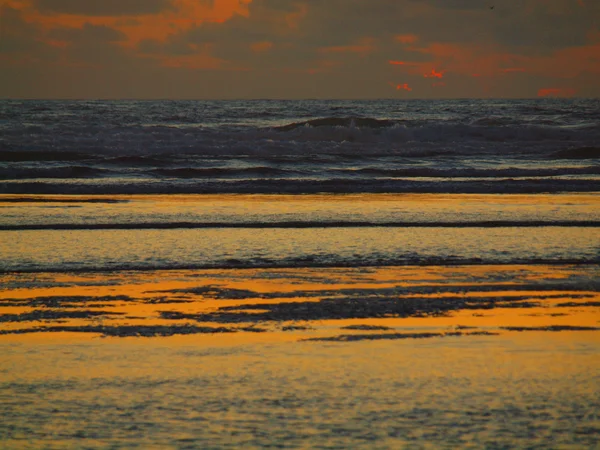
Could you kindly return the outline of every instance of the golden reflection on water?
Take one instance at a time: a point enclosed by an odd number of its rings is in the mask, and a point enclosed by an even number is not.
[[[381,448],[484,448],[499,445],[508,448],[530,447],[551,448],[558,439],[564,448],[592,448],[596,439],[588,432],[599,425],[593,414],[597,395],[592,374],[599,364],[587,353],[584,333],[569,336],[532,333],[525,346],[511,342],[510,336],[478,337],[471,347],[458,338],[424,341],[366,342],[333,346],[307,342],[290,345],[284,342],[256,345],[258,341],[225,348],[216,338],[189,336],[154,339],[129,339],[68,343],[69,336],[59,336],[51,341],[34,341],[33,337],[10,348],[6,360],[16,368],[1,377],[17,405],[3,404],[6,422],[14,428],[5,442],[8,446],[41,448],[110,447],[177,448],[186,445],[196,448],[298,447]]]
[[[0,281],[4,287],[0,292],[0,315],[15,315],[39,311],[84,311],[101,312],[106,315],[78,318],[44,319],[1,323],[0,330],[17,330],[56,325],[146,326],[151,325],[173,326],[185,324],[236,329],[252,324],[243,318],[239,323],[204,322],[187,319],[161,318],[162,311],[190,314],[215,314],[227,307],[232,314],[238,311],[237,307],[302,302],[319,302],[325,298],[343,297],[350,294],[369,298],[401,294],[390,294],[390,289],[401,289],[403,299],[438,299],[452,302],[455,297],[466,300],[476,298],[499,299],[494,308],[453,310],[441,315],[426,315],[422,317],[405,317],[323,318],[258,321],[253,325],[266,332],[258,333],[243,331],[236,333],[198,334],[163,339],[229,343],[252,342],[285,342],[317,337],[330,337],[343,334],[363,334],[395,332],[447,332],[480,330],[523,337],[530,332],[506,331],[502,327],[544,327],[552,325],[564,325],[584,327],[600,327],[600,307],[585,304],[600,301],[599,293],[581,288],[573,290],[573,284],[554,289],[535,290],[531,283],[565,282],[576,276],[594,277],[595,268],[540,266],[440,266],[426,267],[279,269],[134,272],[28,275],[1,275]],[[45,339],[66,339],[63,333],[2,334],[0,340],[19,341]],[[56,306],[24,305],[27,301],[44,297],[61,297],[65,303]],[[345,330],[350,325],[389,327],[389,330]],[[99,334],[81,333],[68,333],[69,339],[86,340]],[[536,302],[539,306],[517,307],[520,303],[509,301],[517,297],[526,302]],[[589,337],[597,343],[600,332],[590,332]],[[258,306],[244,313],[260,313],[264,308]],[[69,302],[69,297],[84,297],[84,301]],[[430,290],[425,292],[417,291],[423,286]],[[557,306],[562,303],[572,303],[572,306]]]
[[[595,448],[594,430],[600,429],[597,417],[600,331],[507,331],[501,326],[542,327],[553,325],[600,327],[600,307],[585,304],[600,301],[594,280],[600,279],[596,266],[472,266],[459,266],[157,271],[140,272],[0,274],[0,316],[17,315],[39,311],[121,313],[103,316],[0,322],[0,331],[31,330],[38,327],[99,325],[108,327],[188,324],[239,329],[249,323],[202,322],[161,318],[160,311],[194,314],[215,314],[223,307],[310,302],[347,296],[353,301],[390,296],[451,301],[481,297],[505,300],[510,297],[527,297],[540,306],[453,310],[439,316],[263,321],[253,324],[266,332],[213,333],[156,337],[103,337],[98,333],[64,331],[0,335],[0,407],[10,438],[3,442],[12,448],[106,447],[116,443],[122,447],[165,448],[188,445],[198,448],[220,445],[232,447],[280,445],[350,447],[360,443],[369,448],[441,448],[528,447]],[[84,206],[94,212],[123,211],[144,203],[174,216],[184,208],[247,206],[284,214],[292,203],[294,212],[309,212],[326,204],[329,209],[353,207],[364,215],[395,203],[416,214],[425,207],[454,215],[488,209],[491,198],[509,214],[525,209],[547,211],[572,203],[589,216],[598,216],[598,195],[416,195],[294,196],[93,196],[97,199],[127,200],[131,203]],[[438,331],[443,338],[341,342],[302,341],[313,338]],[[84,296],[60,306],[25,305],[35,298]],[[500,335],[451,335],[456,332],[489,331]],[[389,327],[385,330],[345,329],[356,326]],[[0,207],[15,206],[8,199],[0,194]],[[42,196],[57,201],[82,197]],[[97,297],[128,296],[124,300]]]
[[[0,208],[6,211],[5,217],[0,217],[0,224],[9,223],[21,224],[41,220],[45,223],[68,223],[73,220],[83,223],[92,223],[104,220],[108,222],[151,220],[159,222],[185,220],[215,221],[228,220],[235,216],[239,220],[249,216],[254,220],[285,220],[292,217],[296,220],[325,220],[329,219],[369,221],[374,219],[407,221],[424,220],[458,221],[463,220],[520,220],[527,219],[564,220],[600,220],[600,195],[594,193],[572,194],[508,194],[360,194],[332,195],[328,194],[306,195],[217,194],[153,195],[18,195],[0,194]],[[11,223],[7,214],[18,214]]]

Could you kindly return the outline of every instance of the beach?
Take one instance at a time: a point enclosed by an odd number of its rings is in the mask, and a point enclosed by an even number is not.
[[[591,100],[481,101],[354,102],[350,101],[160,102],[75,102],[3,101],[0,200],[0,447],[24,448],[594,448],[599,445],[600,303],[600,197],[598,193],[597,132],[589,117],[597,102]]]
[[[2,434],[5,445],[56,448],[182,448],[297,447],[334,448],[520,447],[545,448],[557,446],[591,448],[598,444],[598,389],[599,305],[597,267],[504,265],[500,266],[202,270],[60,274],[40,273],[3,276],[2,304]]]

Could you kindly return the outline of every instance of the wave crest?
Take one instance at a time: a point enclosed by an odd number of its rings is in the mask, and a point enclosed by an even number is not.
[[[370,128],[372,129],[387,128],[395,126],[402,122],[398,120],[381,119],[354,117],[328,117],[324,118],[314,119],[306,121],[296,122],[285,125],[272,128],[278,131],[289,131],[304,127],[339,127],[362,128]]]

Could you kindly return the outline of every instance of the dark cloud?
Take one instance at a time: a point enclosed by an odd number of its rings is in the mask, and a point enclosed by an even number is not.
[[[9,7],[0,7],[0,54],[9,57],[9,61],[12,59],[21,60],[24,58],[29,60],[38,59],[50,59],[56,56],[56,50],[41,42],[42,33],[36,26],[25,21],[20,11]]]
[[[8,7],[2,7],[0,10],[0,53],[28,52],[35,51],[37,30],[32,26],[23,20],[21,12],[15,9]]]
[[[153,14],[172,8],[171,0],[34,0],[34,5],[41,13],[58,13],[97,16],[116,16],[146,14]]]

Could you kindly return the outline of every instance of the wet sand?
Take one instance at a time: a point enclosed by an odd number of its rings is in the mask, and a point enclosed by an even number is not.
[[[542,448],[557,447],[592,448],[599,444],[598,396],[600,335],[600,299],[596,266],[502,266],[487,266],[153,271],[137,272],[3,274],[0,278],[0,405],[0,443],[6,447],[57,448],[396,448]]]

